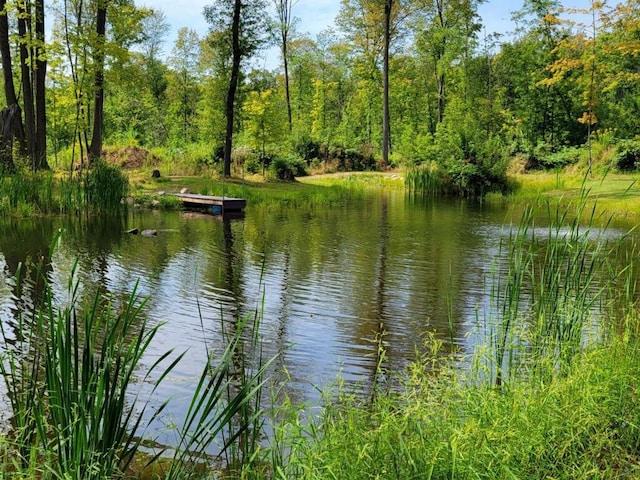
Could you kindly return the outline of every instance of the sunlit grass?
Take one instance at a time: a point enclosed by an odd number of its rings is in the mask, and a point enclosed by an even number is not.
[[[138,198],[160,198],[157,193],[162,192],[166,194],[176,193],[185,188],[191,193],[218,196],[245,198],[250,206],[276,207],[285,206],[298,207],[302,206],[319,207],[342,205],[363,200],[369,194],[384,189],[391,188],[397,190],[402,190],[402,179],[399,175],[368,174],[347,174],[312,177],[301,177],[292,182],[268,182],[260,177],[223,179],[218,177],[186,176],[179,176],[154,179],[133,180],[133,195]]]
[[[518,187],[510,198],[521,203],[525,201],[543,203],[550,200],[560,204],[567,204],[586,194],[585,200],[595,207],[600,214],[628,217],[632,219],[640,215],[640,177],[636,174],[606,174],[586,176],[578,174],[556,173],[533,173],[514,177]]]
[[[411,364],[407,370],[394,373],[400,388],[382,391],[371,400],[341,388],[314,418],[305,417],[305,411],[282,401],[272,452],[273,469],[283,478],[318,479],[328,478],[378,479],[415,478],[428,479],[457,478],[506,479],[520,478],[631,479],[640,476],[640,405],[637,394],[640,373],[638,331],[640,320],[635,304],[636,253],[620,258],[615,255],[624,237],[610,242],[596,234],[600,227],[580,225],[581,210],[590,208],[584,191],[573,206],[548,205],[548,232],[534,235],[533,215],[526,214],[506,245],[506,270],[496,265],[495,276],[506,276],[491,293],[495,308],[478,320],[486,339],[461,363],[460,352],[451,357],[442,353],[441,343],[430,336],[426,339],[427,353]]]

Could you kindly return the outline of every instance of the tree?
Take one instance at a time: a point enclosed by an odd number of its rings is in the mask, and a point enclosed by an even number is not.
[[[253,146],[258,148],[262,158],[266,157],[268,144],[278,140],[282,133],[283,120],[281,116],[282,109],[277,101],[276,96],[273,89],[268,88],[263,90],[254,90],[250,91],[243,106],[245,129],[254,144]]]
[[[12,147],[14,139],[20,140],[20,153],[30,159],[32,168],[36,170],[49,168],[46,157],[46,92],[45,88],[47,63],[45,57],[45,19],[44,0],[24,1],[15,3],[17,20],[20,67],[23,108],[19,107],[13,80],[12,56],[9,40],[8,6],[6,0],[0,1],[0,53],[2,57],[3,75],[5,83],[5,95],[7,106],[2,115],[2,166],[9,170],[13,170]],[[21,111],[24,111],[24,125],[21,118]]]
[[[447,100],[447,80],[454,67],[464,60],[471,50],[469,43],[476,35],[480,27],[478,22],[477,7],[483,0],[417,0],[420,13],[416,23],[416,43],[420,54],[430,60],[431,64],[430,70],[434,72],[436,85],[436,101],[437,123],[443,122]]]
[[[293,25],[292,9],[298,0],[273,0],[276,10],[280,36],[280,47],[282,56],[284,72],[285,91],[289,131],[292,131],[292,114],[289,79],[289,58],[288,51],[290,36]]]
[[[229,76],[225,107],[226,126],[223,165],[223,175],[228,178],[231,174],[231,153],[233,144],[234,122],[236,103],[236,95],[240,81],[242,62],[249,58],[265,43],[267,28],[264,0],[256,0],[248,3],[241,0],[220,0],[215,4],[204,8],[204,16],[213,29],[221,35],[213,37],[222,43],[221,48],[223,52],[231,52],[231,67]]]
[[[143,20],[143,30],[145,34],[142,43],[143,50],[142,55],[143,66],[145,74],[142,80],[147,84],[153,103],[153,113],[150,117],[150,123],[149,127],[150,137],[148,141],[155,145],[162,145],[167,140],[167,129],[165,124],[166,104],[166,93],[168,86],[167,73],[168,69],[161,57],[162,46],[169,30],[169,25],[164,14],[158,10],[153,10],[149,16]]]
[[[179,117],[180,142],[185,143],[194,140],[193,128],[195,124],[195,116],[198,93],[197,76],[198,61],[200,54],[200,38],[194,30],[184,27],[179,29],[177,38],[174,45],[170,59],[171,65],[174,75],[171,89],[178,102],[174,102],[174,111]]]
[[[372,144],[374,139],[373,125],[382,125],[382,112],[380,107],[382,82],[381,77],[380,62],[384,49],[384,11],[382,7],[386,0],[342,0],[340,11],[336,20],[337,24],[346,35],[355,56],[353,60],[353,70],[358,79],[357,103],[353,103],[352,108],[357,105],[365,110],[360,112],[352,111],[349,115],[360,119],[357,129],[365,134],[354,135],[361,138],[366,144]],[[378,132],[375,137],[380,138]]]
[[[377,77],[379,59],[382,58],[382,167],[388,166],[391,141],[391,132],[389,102],[389,65],[392,41],[398,36],[401,23],[408,15],[409,9],[404,0],[343,0],[338,22],[353,42],[357,42],[369,66],[369,74],[372,80]]]
[[[4,171],[10,172],[14,171],[15,167],[12,154],[14,138],[23,141],[21,110],[18,104],[13,77],[13,71],[11,57],[11,52],[9,38],[9,27],[8,14],[6,8],[6,0],[0,0],[0,53],[2,62],[2,66],[6,107],[1,111],[0,126],[0,168]],[[22,131],[22,136],[16,133]]]
[[[390,140],[390,123],[389,100],[389,64],[390,46],[392,34],[392,16],[395,12],[394,11],[397,4],[397,0],[384,0],[384,7],[383,55],[383,129],[382,152],[382,167],[388,166],[389,162]]]
[[[88,155],[90,163],[102,157],[103,122],[104,104],[104,73],[105,51],[105,42],[108,0],[98,0],[96,12],[96,42],[94,46],[93,60],[94,62],[94,100],[92,138],[91,143],[88,149]]]

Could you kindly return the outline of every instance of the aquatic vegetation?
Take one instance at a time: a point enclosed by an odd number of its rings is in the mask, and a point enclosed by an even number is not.
[[[0,212],[4,214],[23,216],[38,214],[61,214],[85,212],[119,212],[127,205],[122,201],[128,194],[128,179],[118,167],[109,166],[101,162],[97,162],[94,166],[83,173],[72,173],[56,174],[49,171],[41,172],[19,171],[7,176],[0,176]]]
[[[97,293],[91,301],[82,301],[74,273],[69,276],[65,301],[59,305],[44,272],[45,263],[28,266],[37,269],[43,290],[42,302],[31,310],[18,312],[16,322],[0,323],[3,348],[0,354],[0,373],[7,387],[12,416],[11,431],[2,441],[3,463],[22,478],[108,479],[123,476],[141,450],[147,426],[162,414],[169,400],[154,408],[150,416],[146,415],[150,400],[157,388],[184,356],[170,350],[161,355],[147,368],[141,371],[141,358],[163,325],[149,325],[143,315],[146,300],[138,298],[135,288],[123,303]],[[179,444],[171,446],[173,454],[167,468],[160,467],[165,478],[190,478],[209,454],[209,447],[221,438],[225,439],[219,455],[240,444],[245,455],[252,457],[261,433],[258,408],[264,373],[270,362],[263,362],[259,349],[258,325],[261,318],[257,314],[236,320],[226,336],[227,346],[221,354],[209,353],[179,434]],[[148,456],[148,464],[153,464],[166,455],[165,449],[160,449],[155,456]],[[137,384],[151,385],[144,395],[136,388]],[[245,345],[247,335],[251,338],[250,345]],[[249,464],[243,455],[239,462]],[[15,286],[20,289],[20,275]]]

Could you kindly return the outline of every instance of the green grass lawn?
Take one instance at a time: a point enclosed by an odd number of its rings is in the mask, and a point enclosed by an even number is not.
[[[170,176],[153,179],[145,171],[130,171],[129,175],[134,197],[153,197],[160,192],[175,193],[186,187],[191,193],[232,196],[245,198],[254,205],[296,205],[307,204],[334,205],[360,198],[367,192],[383,189],[400,191],[404,189],[404,171],[343,173],[300,177],[292,182],[266,181],[258,174],[244,179],[235,177],[228,179],[208,175],[198,176]],[[538,201],[548,199],[556,200],[562,203],[574,200],[586,193],[588,199],[597,200],[598,214],[632,217],[640,216],[640,174],[610,174],[585,178],[579,174],[538,172],[512,176],[511,181],[517,187],[511,196],[519,201]],[[489,198],[497,198],[493,193]]]

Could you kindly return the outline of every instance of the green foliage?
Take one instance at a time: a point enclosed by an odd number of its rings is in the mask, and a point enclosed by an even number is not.
[[[551,170],[564,168],[568,166],[577,164],[584,156],[584,149],[580,147],[565,147],[555,151],[549,144],[539,144],[530,157],[528,163],[528,168],[535,169]]]
[[[306,175],[305,164],[300,158],[280,156],[275,156],[271,162],[268,170],[271,176],[280,180],[292,181],[296,177]]]
[[[122,201],[127,196],[128,190],[128,179],[118,167],[108,165],[102,161],[97,161],[91,167],[86,174],[84,181],[84,186],[85,200],[89,208],[98,212],[115,212],[120,210],[124,204]]]
[[[419,193],[434,196],[441,194],[443,192],[445,179],[443,177],[443,173],[434,162],[407,169],[405,176],[405,185],[407,189],[415,193]]]
[[[309,164],[310,164],[312,160],[321,158],[321,154],[323,147],[321,143],[314,140],[308,135],[304,135],[296,141],[294,147],[294,151],[304,160]]]
[[[636,138],[637,139],[618,142],[613,159],[613,164],[616,169],[624,172],[635,171],[640,167],[640,139]]]
[[[282,447],[277,463],[280,478],[317,479],[327,478],[339,471],[339,478],[360,479],[377,478],[381,479],[418,478],[424,479],[469,478],[496,480],[519,478],[568,478],[585,480],[593,478],[635,478],[639,472],[635,462],[639,431],[637,421],[640,411],[632,387],[640,370],[633,359],[639,352],[637,344],[630,345],[616,341],[610,346],[585,352],[575,359],[574,368],[566,375],[544,384],[524,379],[502,389],[495,389],[485,384],[478,371],[467,375],[452,370],[434,356],[443,354],[439,345],[433,345],[429,354],[412,364],[398,392],[384,395],[372,404],[366,404],[357,395],[342,391],[338,399],[324,408],[321,420],[308,420],[302,412],[279,412],[280,417],[293,418],[277,432]]]
[[[488,136],[470,121],[470,120],[455,122],[449,121],[441,125],[436,135],[421,137],[424,143],[416,147],[416,158],[412,163],[420,166],[424,161],[427,167],[416,170],[410,169],[411,174],[408,183],[409,189],[432,194],[436,192],[448,195],[468,197],[481,197],[491,192],[507,193],[509,187],[506,176],[507,164],[504,145],[498,136]]]
[[[8,203],[10,207],[15,208],[22,203],[30,204],[37,210],[45,211],[52,204],[51,199],[53,178],[52,174],[48,172],[40,173],[34,173],[26,171],[22,171],[10,177],[3,177],[4,190],[8,196]]]

